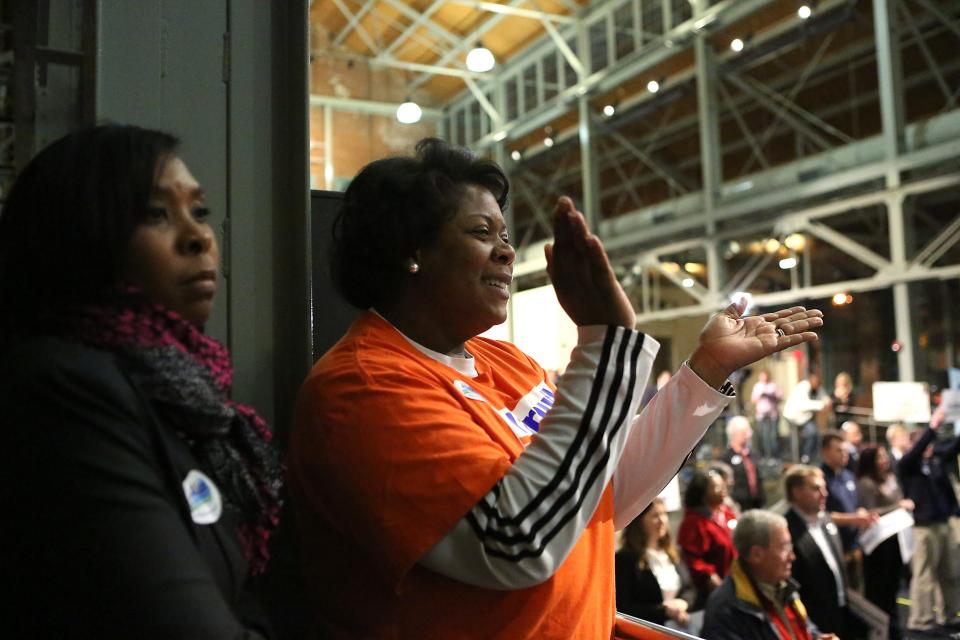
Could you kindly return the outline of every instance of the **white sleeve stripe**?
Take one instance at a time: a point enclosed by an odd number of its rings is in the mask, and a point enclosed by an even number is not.
[[[532,532],[524,537],[533,537],[532,543],[536,543],[535,537],[552,516],[570,499],[571,495],[580,494],[571,510],[564,514],[560,521],[545,537],[538,549],[528,549],[512,554],[484,545],[490,555],[516,560],[526,557],[537,557],[543,552],[547,544],[563,527],[570,519],[579,513],[583,503],[591,493],[600,491],[603,487],[594,487],[593,485],[597,477],[605,468],[609,460],[611,451],[609,447],[604,447],[602,455],[588,475],[587,483],[588,491],[580,493],[580,480],[589,457],[581,463],[577,476],[577,484],[570,488],[551,509],[549,514],[535,524]],[[610,433],[611,439],[626,422],[626,414],[632,400],[632,388],[635,383],[636,367],[631,369],[631,386],[624,405],[620,413],[620,418]],[[635,365],[642,344],[638,342],[633,349],[631,359]],[[486,532],[500,538],[494,530]],[[482,537],[488,537],[482,535],[474,526],[475,532]],[[522,536],[508,536],[513,540]],[[606,429],[602,440],[606,440]],[[618,358],[622,367],[622,358]],[[596,444],[591,448],[596,451]]]
[[[499,514],[494,504],[487,504],[485,499],[480,502],[490,517],[496,518],[503,525],[517,525],[529,516],[561,483],[579,453],[584,439],[588,436],[599,396],[606,381],[606,371],[610,354],[615,343],[616,334],[611,326],[607,331],[598,370],[598,375],[593,384],[587,407],[575,437],[555,473],[553,479],[538,492],[518,514],[509,517]],[[585,459],[597,445],[594,440],[588,448]],[[631,335],[628,340],[621,342],[620,349],[621,353]],[[622,366],[622,357],[618,361],[618,366]],[[577,474],[582,476],[582,467]]]
[[[604,486],[597,486],[596,481],[608,465],[613,451],[609,443],[629,420],[628,411],[632,404],[637,373],[637,362],[643,346],[643,334],[638,334],[630,353],[629,383],[617,417],[610,428],[610,417],[613,413],[617,402],[616,390],[622,382],[624,362],[630,340],[622,341],[618,350],[617,365],[611,387],[608,392],[598,431],[592,439],[585,457],[581,460],[572,484],[539,520],[533,524],[529,533],[508,535],[491,527],[492,522],[488,521],[486,529],[481,525],[474,512],[469,513],[467,518],[476,535],[483,540],[485,550],[492,556],[514,561],[540,556],[548,544],[580,511],[586,499],[594,492],[602,492]],[[538,544],[537,537],[571,498],[574,504],[559,519]],[[587,475],[586,482],[582,482],[584,472],[590,460],[599,457]],[[563,474],[570,465],[558,470],[555,480]],[[581,432],[587,425],[585,419],[581,426]],[[499,485],[491,493],[499,494]],[[482,505],[488,509],[489,505],[482,501]],[[508,546],[521,548],[508,550]],[[494,541],[501,543],[491,547]],[[496,516],[491,520],[501,520]]]
[[[569,468],[580,451],[582,442],[587,436],[597,401],[606,378],[605,374],[610,356],[616,337],[615,327],[608,327],[606,332],[600,360],[597,370],[597,377],[592,386],[587,407],[575,438],[567,450],[552,480],[548,483],[534,496],[521,511],[514,516],[504,516],[498,513],[495,504],[487,504],[485,495],[478,505],[486,511],[490,517],[496,518],[503,525],[516,524],[522,521],[546,499],[557,487],[565,477]]]

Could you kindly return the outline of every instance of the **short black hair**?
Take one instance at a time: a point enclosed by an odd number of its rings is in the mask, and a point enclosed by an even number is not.
[[[705,473],[701,471],[696,471],[690,480],[685,491],[684,498],[684,506],[689,509],[697,509],[705,506],[705,500],[711,473]]]
[[[834,441],[844,442],[844,439],[841,433],[836,430],[832,429],[825,432],[821,437],[821,450],[825,449]]]
[[[375,161],[362,169],[346,190],[342,206],[334,222],[331,269],[335,286],[348,302],[357,308],[365,309],[388,302],[397,291],[408,259],[419,249],[430,245],[436,238],[443,224],[455,215],[461,203],[466,187],[473,185],[489,190],[503,212],[507,208],[509,184],[504,171],[493,161],[479,158],[466,149],[454,147],[439,139],[427,138],[417,144],[415,157],[392,157]]]
[[[175,153],[179,140],[170,134],[126,125],[101,125],[81,129],[62,137],[39,152],[25,167],[15,182],[0,216],[0,328],[23,330],[38,315],[65,305],[89,302],[115,284],[125,249],[134,230],[145,218],[153,185],[163,162]]]

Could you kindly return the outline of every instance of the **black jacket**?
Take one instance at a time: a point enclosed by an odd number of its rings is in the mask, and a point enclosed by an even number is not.
[[[951,515],[959,515],[957,499],[947,472],[947,466],[953,462],[960,451],[960,436],[934,445],[934,455],[928,460],[923,460],[923,453],[926,447],[936,441],[936,431],[928,427],[912,448],[904,454],[897,467],[897,472],[905,497],[914,501],[915,505],[913,516],[917,524],[924,525],[947,521]]]
[[[739,560],[734,560],[730,573],[719,587],[712,592],[707,602],[704,619],[704,626],[698,635],[706,640],[781,640],[776,628],[762,606],[756,590],[749,580]],[[791,583],[788,587],[789,591],[785,599],[786,605],[792,609],[803,624],[812,638],[819,638],[820,632],[808,617],[801,599],[796,592],[796,586]]]
[[[730,495],[740,506],[743,511],[756,508],[763,508],[766,502],[766,498],[760,470],[755,459],[750,456],[756,472],[756,495],[750,495],[748,478],[742,455],[736,453],[729,447],[721,457],[721,460],[732,466],[733,472],[734,485]]]
[[[632,550],[624,549],[616,553],[615,560],[616,592],[616,603],[618,611],[658,624],[662,624],[667,620],[663,604],[664,598],[659,584],[652,570],[648,568],[641,570],[638,566],[638,555]],[[696,593],[691,581],[689,572],[682,558],[676,566],[680,578],[681,588],[675,597],[685,600],[689,606],[688,612],[703,606],[695,602]]]
[[[800,596],[806,607],[810,617],[824,633],[843,634],[847,616],[845,607],[841,607],[838,597],[836,579],[814,538],[810,534],[807,523],[792,507],[785,515],[792,540],[795,557],[792,569],[792,577],[799,585]],[[846,590],[846,580],[841,541],[836,526],[831,527],[827,525],[822,527],[833,553],[834,559],[843,579],[842,589]]]
[[[0,579],[5,583],[2,616],[4,633],[17,638],[259,638],[268,634],[266,622],[244,589],[248,568],[228,514],[211,524],[195,524],[183,485],[189,472],[200,469],[186,442],[175,433],[176,424],[165,424],[126,373],[124,364],[112,353],[53,338],[35,338],[16,346],[0,360],[0,409],[3,419],[0,507],[5,515],[0,544],[4,557]]]

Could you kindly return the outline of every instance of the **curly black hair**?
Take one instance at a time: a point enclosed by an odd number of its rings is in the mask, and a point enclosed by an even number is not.
[[[443,224],[457,213],[467,186],[474,185],[489,190],[503,212],[507,208],[509,184],[504,171],[494,161],[478,158],[466,149],[454,147],[439,139],[427,138],[417,144],[415,157],[392,157],[375,161],[362,169],[346,190],[342,206],[334,222],[331,268],[334,284],[347,301],[357,308],[364,309],[388,303],[397,292],[407,261],[421,248],[430,245],[436,238]]]

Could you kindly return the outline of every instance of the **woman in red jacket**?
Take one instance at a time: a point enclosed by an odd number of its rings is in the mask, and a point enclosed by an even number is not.
[[[736,524],[736,517],[732,510],[724,504],[727,491],[726,482],[715,472],[705,473],[697,472],[690,481],[685,494],[686,511],[678,532],[678,542],[690,571],[693,582],[697,590],[697,601],[694,608],[704,604],[708,595],[719,586],[729,570],[736,553],[732,539],[732,531]]]

